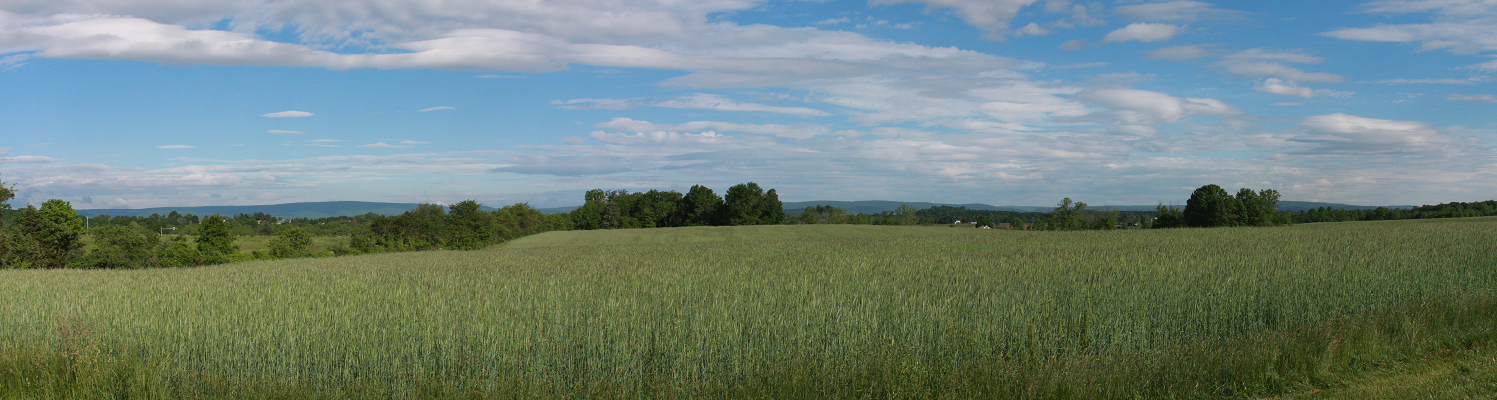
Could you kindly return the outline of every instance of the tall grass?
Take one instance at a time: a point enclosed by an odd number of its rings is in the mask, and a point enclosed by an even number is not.
[[[0,393],[0,397],[63,397],[58,386],[150,397],[270,397],[702,398],[1176,398],[1247,397],[1328,385],[1386,364],[1406,362],[1428,352],[1497,341],[1497,219],[1463,219],[1256,228],[1094,232],[1028,232],[885,226],[799,226],[723,227],[546,233],[486,251],[409,253],[242,263],[192,269],[117,271],[90,270],[0,271]],[[110,372],[66,361],[79,336],[94,342]],[[67,382],[59,371],[81,371],[88,378]]]

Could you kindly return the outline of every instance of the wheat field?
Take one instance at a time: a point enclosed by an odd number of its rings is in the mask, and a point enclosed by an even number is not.
[[[545,233],[479,252],[441,251],[239,263],[186,269],[128,270],[0,270],[0,398],[938,398],[1249,398],[1325,386],[1432,352],[1497,344],[1497,218],[1302,225],[1294,227],[1061,232],[843,225],[680,228]]]

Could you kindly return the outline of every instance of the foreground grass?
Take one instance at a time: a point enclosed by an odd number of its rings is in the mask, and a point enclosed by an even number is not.
[[[1446,349],[1427,355],[1418,361],[1376,372],[1364,378],[1347,382],[1345,386],[1281,397],[1285,400],[1393,400],[1416,399],[1497,399],[1497,347],[1487,346],[1481,348],[1462,351]]]
[[[181,270],[95,271],[0,271],[0,392],[0,398],[110,397],[357,398],[369,397],[612,398],[1252,398],[1346,386],[1445,349],[1465,353],[1497,341],[1497,219],[1469,219],[1251,229],[1195,229],[1139,232],[1028,232],[857,226],[730,227],[547,233],[486,251],[409,253],[245,263]]]

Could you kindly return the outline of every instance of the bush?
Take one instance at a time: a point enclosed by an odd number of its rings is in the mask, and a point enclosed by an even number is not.
[[[96,248],[78,261],[69,265],[71,267],[119,269],[136,269],[158,266],[155,250],[160,244],[159,236],[153,233],[142,232],[123,226],[104,226],[93,230],[94,243]]]
[[[300,257],[308,255],[308,249],[312,243],[312,238],[311,234],[300,228],[291,227],[283,229],[276,233],[275,237],[271,239],[268,245],[270,251],[270,255],[276,258],[289,258]]]
[[[162,267],[186,267],[203,265],[205,261],[202,253],[194,247],[190,245],[179,237],[161,248],[157,256],[159,263]]]

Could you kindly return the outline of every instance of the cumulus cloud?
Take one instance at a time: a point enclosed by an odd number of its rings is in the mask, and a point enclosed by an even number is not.
[[[184,149],[193,148],[193,146],[183,145],[164,145],[160,146],[157,146],[157,148],[164,149]]]
[[[874,0],[871,4],[924,3],[928,10],[940,8],[951,8],[966,24],[984,31],[983,38],[987,40],[1002,41],[1009,27],[1009,23],[1022,8],[1039,0]]]
[[[1497,98],[1490,94],[1474,94],[1470,95],[1456,94],[1449,94],[1444,98],[1448,101],[1456,101],[1472,103],[1497,103]]]
[[[301,135],[305,133],[301,131],[283,130],[279,130],[273,129],[266,132],[272,134],[295,135]]]
[[[453,107],[447,106],[439,106],[437,107],[433,107],[420,110],[418,111],[422,112],[426,112],[442,110],[448,110],[453,109]]]
[[[1052,33],[1052,32],[1041,27],[1036,23],[1032,22],[1015,30],[1014,35],[1015,37],[1028,36],[1043,36]]]
[[[263,114],[262,117],[275,118],[286,118],[309,117],[313,115],[313,114],[309,112],[290,110],[292,111],[275,112],[273,113]]]
[[[1151,42],[1168,40],[1174,36],[1180,31],[1181,27],[1176,25],[1157,23],[1134,23],[1108,33],[1102,40],[1103,43],[1116,43],[1130,41],[1137,41],[1147,43]]]

